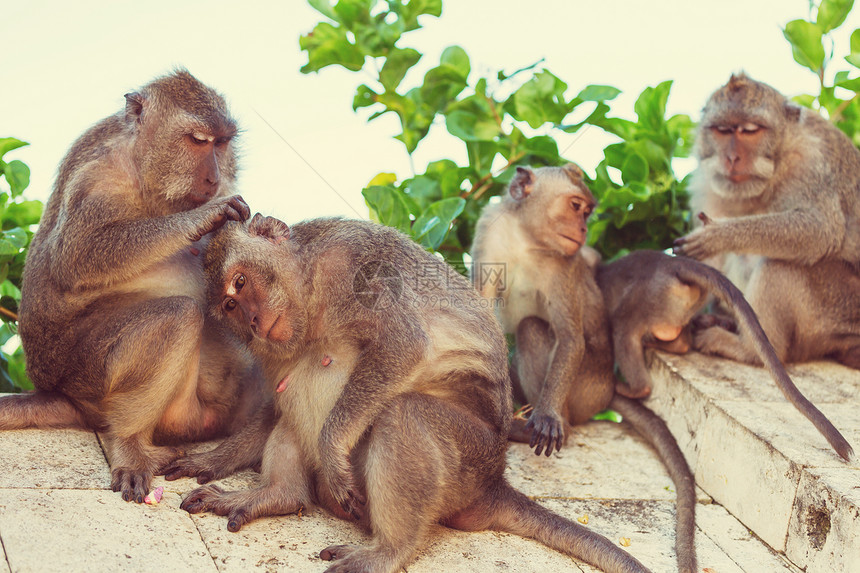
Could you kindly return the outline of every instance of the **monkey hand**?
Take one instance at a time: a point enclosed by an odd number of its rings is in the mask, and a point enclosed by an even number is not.
[[[290,230],[287,224],[276,218],[256,213],[248,225],[248,230],[251,236],[259,236],[268,240],[276,245],[280,244],[288,240],[290,236]]]
[[[564,438],[564,427],[562,418],[556,412],[545,412],[539,407],[532,412],[526,425],[526,430],[531,430],[531,438],[528,446],[535,449],[535,454],[540,456],[543,451],[546,456],[550,456],[555,446],[556,451],[560,451]]]
[[[355,483],[350,464],[348,454],[342,457],[343,462],[339,464],[333,455],[324,456],[322,462],[322,474],[324,482],[327,486],[333,498],[347,514],[358,520],[363,516],[366,499]]]
[[[153,475],[148,470],[125,468],[120,468],[112,469],[111,476],[111,489],[115,492],[120,492],[124,501],[134,501],[137,503],[143,503],[145,498],[148,493]]]
[[[194,231],[189,237],[192,243],[199,240],[204,236],[215,231],[224,225],[228,221],[245,221],[250,215],[250,209],[241,196],[234,195],[229,197],[218,199],[204,205],[198,208],[202,215],[202,220]]]
[[[687,235],[676,239],[673,244],[673,251],[675,255],[686,256],[698,260],[702,260],[712,257],[721,253],[722,251],[718,246],[718,224],[711,222],[707,226],[699,228]]]

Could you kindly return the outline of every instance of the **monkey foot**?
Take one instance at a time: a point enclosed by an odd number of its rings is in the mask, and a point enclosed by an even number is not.
[[[159,475],[163,475],[167,481],[172,481],[184,477],[193,477],[197,479],[198,484],[205,484],[221,476],[216,474],[216,472],[206,460],[206,454],[192,454],[178,459],[159,471]]]
[[[652,390],[650,386],[646,386],[635,388],[625,383],[617,382],[615,387],[616,393],[631,399],[643,399],[649,396]]]
[[[145,498],[148,493],[153,475],[149,471],[134,470],[127,468],[117,468],[112,471],[111,490],[117,492],[121,492],[124,501],[133,501],[137,503],[143,503]]]
[[[560,451],[563,444],[564,436],[564,431],[563,424],[560,418],[547,414],[542,414],[535,410],[531,415],[525,429],[531,429],[532,433],[529,443],[529,447],[535,449],[535,454],[539,456],[543,452],[547,457],[551,455],[553,450]]]

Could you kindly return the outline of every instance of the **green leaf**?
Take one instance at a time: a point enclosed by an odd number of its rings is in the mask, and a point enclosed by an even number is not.
[[[329,65],[340,65],[352,71],[358,71],[364,66],[365,56],[362,50],[348,40],[345,28],[336,27],[326,22],[321,22],[308,34],[300,38],[300,48],[308,52],[308,63],[301,68],[301,73],[308,73],[317,71]]]
[[[464,49],[458,46],[448,46],[443,52],[440,58],[440,64],[455,71],[465,80],[471,71],[470,60]]]
[[[577,96],[577,98],[583,101],[590,101],[601,102],[611,100],[618,96],[622,91],[612,86],[600,85],[587,85]]]
[[[660,131],[663,128],[666,105],[671,87],[673,82],[669,80],[661,83],[654,87],[648,87],[642,92],[634,105],[634,109],[639,119],[639,123],[656,131]]]
[[[816,23],[821,30],[825,34],[838,27],[843,23],[853,7],[853,0],[822,0],[818,10]]]
[[[624,161],[621,169],[622,179],[626,186],[634,182],[643,182],[647,180],[649,171],[648,162],[639,154],[634,153],[627,156]]]
[[[792,51],[795,61],[817,73],[823,65],[825,53],[822,41],[822,30],[816,24],[803,20],[793,20],[787,24],[783,32],[785,37],[792,46]]]
[[[13,160],[5,165],[5,176],[10,186],[11,192],[13,197],[17,197],[24,191],[29,184],[30,180],[30,170],[28,166],[19,160]]]
[[[515,119],[525,121],[533,128],[537,128],[546,123],[560,124],[571,109],[563,96],[568,85],[547,70],[543,70],[535,75],[518,89],[512,96],[514,111],[513,115]]]
[[[465,199],[458,197],[453,197],[432,203],[416,220],[413,226],[413,238],[426,248],[435,250],[442,244],[454,219],[463,211],[466,203]]]
[[[329,0],[308,0],[309,5],[327,17],[333,20],[337,20],[336,15]]]
[[[413,30],[420,27],[417,22],[418,17],[422,15],[429,15],[437,17],[441,16],[442,10],[442,0],[411,0],[405,5],[401,2],[396,7],[403,21],[406,30]]]
[[[0,159],[8,152],[15,149],[25,146],[29,145],[29,143],[10,137],[5,138],[0,138]]]
[[[21,291],[13,284],[8,280],[4,280],[0,285],[0,296],[12,298],[16,300],[20,300],[21,296]]]
[[[371,106],[379,101],[379,94],[366,85],[360,84],[357,89],[353,101],[353,109],[354,111],[362,107]]]
[[[370,21],[370,17],[369,12],[374,0],[340,0],[334,5],[333,10],[336,16],[336,20],[343,24],[348,30],[355,30],[358,24],[362,24],[367,25]]]
[[[409,211],[398,190],[390,186],[373,186],[363,190],[362,193],[369,208],[371,219],[381,224],[396,228],[409,234],[410,226]]]
[[[540,157],[549,160],[554,163],[559,157],[558,147],[555,139],[549,136],[537,136],[525,140],[521,146],[520,150],[526,152],[530,155]]]
[[[835,79],[835,85],[856,92],[860,92],[860,77],[852,79]]]
[[[485,118],[479,117],[472,113],[465,111],[458,110],[448,113],[446,119],[446,127],[451,134],[465,141],[491,141],[499,135],[499,127],[492,118]]]
[[[389,53],[383,66],[379,74],[380,83],[388,90],[395,90],[405,76],[408,70],[418,62],[422,56],[418,51],[410,48],[401,49],[396,48]]]
[[[604,410],[593,417],[594,420],[599,420],[610,421],[616,423],[621,423],[623,419],[621,415],[617,412],[613,410]]]
[[[19,203],[13,203],[8,206],[2,218],[4,222],[10,222],[16,226],[23,227],[39,223],[44,206],[42,202],[37,200],[31,200],[29,201],[23,201]]]

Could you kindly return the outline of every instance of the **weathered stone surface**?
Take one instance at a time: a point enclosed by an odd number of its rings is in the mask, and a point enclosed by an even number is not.
[[[81,430],[42,430],[29,429],[0,432],[0,488],[58,488],[101,489],[110,488],[110,473],[103,453],[94,432]]]
[[[10,568],[15,573],[55,571],[82,572],[150,571],[161,573],[165,571],[216,571],[215,566],[190,517],[178,509],[179,497],[169,493],[158,507],[125,503],[116,493],[102,490],[27,490],[0,490],[0,532]]]
[[[624,424],[602,421],[594,421],[575,428],[565,447],[549,456],[538,456],[525,444],[511,444],[508,451],[508,478],[511,484],[531,496],[548,498],[639,499],[675,501],[675,491],[673,483],[656,453],[646,441]],[[710,497],[698,489],[700,502],[710,502]]]
[[[748,572],[789,573],[800,573],[800,570],[788,561],[785,556],[774,551],[749,532],[750,530],[718,504],[702,505],[697,506],[697,523],[700,533],[713,542],[722,551],[717,555],[730,557],[735,569]],[[723,572],[723,567],[705,558],[700,557],[700,568],[708,568],[713,571]],[[697,544],[702,542],[697,537]]]
[[[801,478],[796,502],[792,512],[786,553],[792,561],[810,573],[841,571],[850,572],[860,572],[860,470],[846,470],[830,468],[811,468],[804,471]]]

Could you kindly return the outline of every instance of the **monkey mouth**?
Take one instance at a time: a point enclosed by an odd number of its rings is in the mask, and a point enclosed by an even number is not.
[[[737,184],[744,183],[752,179],[752,175],[745,173],[732,173],[727,176],[727,179],[733,183]]]
[[[571,242],[575,244],[579,247],[581,247],[583,242],[567,235],[560,233],[559,232],[559,236],[566,240]]]

